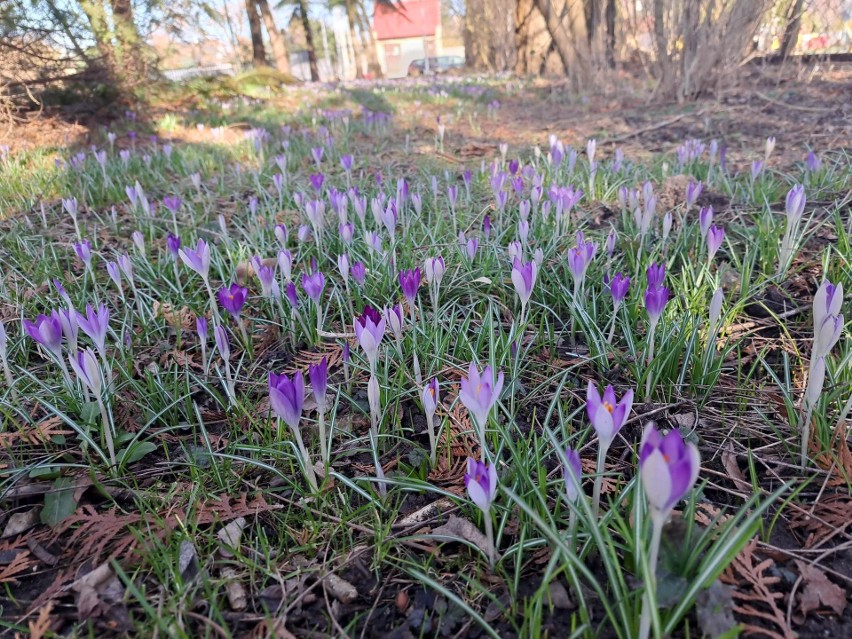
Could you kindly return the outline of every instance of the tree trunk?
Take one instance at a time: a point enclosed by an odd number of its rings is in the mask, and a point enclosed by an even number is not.
[[[315,49],[314,45],[313,36],[310,25],[306,0],[298,0],[299,11],[304,31],[305,31],[306,45],[311,78],[312,81],[319,81],[319,74]]]
[[[607,65],[611,68],[615,68],[616,32],[616,15],[617,13],[616,0],[607,0],[605,13],[606,29],[607,38],[606,39],[606,59]]]
[[[790,8],[780,50],[780,54],[784,60],[791,54],[797,43],[801,24],[801,19],[803,11],[803,0],[794,0]]]
[[[358,2],[359,11],[358,16],[362,33],[367,34],[367,48],[368,69],[375,79],[383,77],[383,72],[379,61],[377,49],[379,45],[374,37],[370,20],[363,2]]]
[[[362,66],[359,59],[359,52],[356,48],[356,29],[357,9],[355,4],[355,0],[344,0],[348,23],[349,32],[349,36],[352,46],[353,61],[355,66],[356,78],[360,79],[364,77]]]
[[[250,30],[252,45],[252,63],[254,67],[266,66],[266,55],[262,32],[261,21],[256,0],[246,0],[246,7]]]
[[[274,17],[269,6],[268,0],[257,0],[258,7],[268,34],[276,69],[283,73],[290,74],[291,71],[286,43],[283,34],[278,29],[275,23]]]
[[[519,75],[539,75],[544,72],[546,66],[548,54],[553,46],[553,41],[548,32],[542,15],[535,5],[534,0],[518,0],[515,6],[515,27],[514,40],[516,52],[515,73]]]
[[[535,4],[544,17],[547,28],[552,38],[558,54],[576,90],[586,86],[589,77],[588,58],[585,54],[588,50],[584,5],[578,0],[569,0],[566,4],[568,23],[571,30],[570,35],[553,6],[553,0],[535,0]]]
[[[665,24],[665,8],[664,4],[665,0],[654,0],[654,31],[658,70],[659,74],[659,83],[656,94],[667,94],[671,91],[670,82],[671,74],[669,54],[667,45],[668,41]]]
[[[111,0],[112,14],[118,62],[125,76],[131,76],[137,79],[143,77],[145,73],[141,39],[134,21],[134,15],[131,0]]]
[[[79,4],[85,15],[88,21],[98,49],[103,58],[107,59],[107,64],[113,64],[114,60],[112,59],[114,51],[111,42],[111,36],[107,20],[106,9],[100,0],[80,0]]]

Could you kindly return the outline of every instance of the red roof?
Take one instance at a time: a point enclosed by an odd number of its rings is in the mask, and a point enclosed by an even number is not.
[[[404,0],[395,3],[393,7],[379,2],[375,2],[374,23],[374,29],[378,40],[431,36],[435,35],[441,20],[440,5],[440,0]]]

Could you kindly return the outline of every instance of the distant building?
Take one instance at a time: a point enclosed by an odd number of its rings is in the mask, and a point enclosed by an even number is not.
[[[373,28],[377,46],[378,60],[386,77],[400,77],[406,75],[410,63],[415,60],[444,55],[464,55],[464,47],[455,45],[459,38],[445,38],[440,0],[404,0],[391,6],[381,3],[375,3]]]

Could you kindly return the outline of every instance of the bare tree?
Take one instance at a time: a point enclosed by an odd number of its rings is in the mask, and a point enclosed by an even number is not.
[[[257,0],[257,6],[259,10],[266,28],[276,69],[281,72],[289,74],[291,72],[287,47],[283,34],[277,28],[274,18],[267,0]]]
[[[789,56],[797,44],[799,32],[801,27],[801,21],[803,10],[804,0],[793,0],[790,6],[780,50],[780,55],[785,59]]]
[[[252,64],[257,67],[266,65],[266,54],[261,24],[261,21],[256,0],[246,0],[246,7],[251,37],[252,47]]]
[[[307,52],[311,78],[312,81],[320,81],[316,53],[310,23],[306,0],[297,0],[297,5],[305,35]]]

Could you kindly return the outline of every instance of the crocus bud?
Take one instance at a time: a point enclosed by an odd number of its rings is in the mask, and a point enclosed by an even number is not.
[[[801,218],[804,212],[806,201],[806,197],[803,185],[796,185],[791,188],[786,197],[785,206],[788,223],[797,224]]]
[[[328,373],[328,365],[327,358],[323,357],[321,361],[315,365],[309,365],[309,377],[315,401],[320,412],[324,413],[327,407],[326,396]]]
[[[724,294],[722,288],[718,287],[714,292],[709,309],[709,317],[710,325],[714,331],[715,331],[721,316],[722,305],[724,300]]]
[[[663,241],[667,240],[670,234],[673,222],[673,217],[671,211],[667,211],[663,218],[662,233]]]
[[[582,492],[582,488],[581,484],[582,478],[582,473],[581,460],[578,452],[570,447],[565,449],[562,464],[563,476],[565,484],[566,497],[570,503],[576,502]]]

